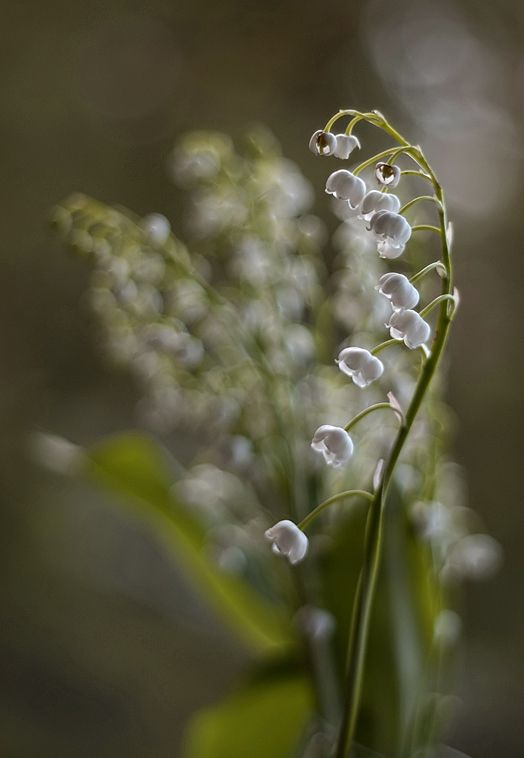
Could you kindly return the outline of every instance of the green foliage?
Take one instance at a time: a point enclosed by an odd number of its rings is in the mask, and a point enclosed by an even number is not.
[[[194,718],[188,731],[184,754],[184,758],[267,758],[288,758],[294,755],[301,735],[312,712],[312,696],[310,686],[306,677],[288,677],[250,683],[233,694],[216,707],[203,711]]]
[[[168,548],[169,555],[180,564],[211,605],[253,651],[260,653],[276,652],[286,648],[294,641],[284,613],[261,598],[241,579],[220,569],[205,553],[205,532],[189,510],[176,500],[172,492],[172,478],[168,464],[168,454],[151,439],[132,432],[103,441],[87,451],[87,474],[96,481],[118,494],[120,504],[146,524]]]

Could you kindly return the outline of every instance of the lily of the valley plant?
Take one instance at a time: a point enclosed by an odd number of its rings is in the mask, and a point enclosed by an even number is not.
[[[498,558],[497,543],[478,531],[478,517],[463,505],[460,471],[446,458],[448,412],[441,396],[445,380],[440,364],[458,304],[452,269],[452,233],[443,188],[420,147],[405,139],[380,113],[343,110],[312,135],[308,147],[326,169],[325,190],[341,223],[330,238],[323,222],[310,211],[315,192],[295,165],[283,158],[272,136],[260,129],[250,133],[239,152],[224,134],[187,134],[175,148],[169,165],[176,184],[189,193],[190,207],[185,217],[187,245],[181,243],[164,214],[140,216],[76,194],[55,209],[52,219],[71,249],[87,257],[94,273],[86,299],[96,317],[104,352],[136,380],[138,422],[150,435],[124,435],[74,455],[75,469],[118,491],[123,502],[134,503],[216,613],[249,651],[257,669],[225,701],[195,716],[188,729],[184,747],[186,758],[322,756],[431,756],[442,738],[442,702],[449,684],[451,655],[460,632],[456,587],[461,578],[488,574]],[[39,456],[59,469],[55,453],[71,449],[48,438],[38,440]],[[380,132],[385,145],[375,156],[361,155],[371,129]]]

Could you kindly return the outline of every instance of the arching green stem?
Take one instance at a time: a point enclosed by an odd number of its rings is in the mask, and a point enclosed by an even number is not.
[[[383,350],[393,345],[397,345],[401,344],[401,340],[395,339],[394,337],[383,342],[376,346],[370,351],[371,355],[375,356]]]
[[[447,296],[439,301],[440,309],[430,353],[422,367],[411,401],[405,415],[405,423],[400,427],[369,509],[364,549],[364,558],[353,606],[352,622],[349,641],[343,716],[336,748],[336,758],[346,758],[353,743],[360,705],[363,678],[371,615],[382,551],[384,509],[387,505],[387,495],[397,462],[439,363],[447,338],[452,316],[449,312],[448,302],[453,293],[453,283],[451,253],[446,231],[448,224],[444,193],[440,184],[420,148],[412,146],[382,118],[381,123],[371,122],[380,127],[405,148],[431,182],[438,202],[439,227],[429,227],[438,232],[441,240],[442,265],[447,275],[442,281],[442,294]]]
[[[410,277],[409,281],[413,284],[418,281],[422,279],[429,273],[434,270],[436,270],[441,278],[444,278],[448,275],[445,268],[440,260],[438,260],[424,267],[415,274]]]
[[[407,202],[402,206],[398,212],[400,214],[404,213],[410,208],[416,204],[422,201],[430,201],[440,205],[440,203],[437,198],[433,195],[420,195]]]
[[[410,227],[413,232],[420,231],[430,231],[435,232],[440,235],[445,233],[441,228],[433,225],[427,224],[421,224]]]
[[[371,405],[357,414],[346,424],[344,428],[347,433],[362,419],[369,414],[378,410],[384,409],[388,409],[392,410],[401,421],[402,423],[403,419],[401,416],[400,411],[396,408],[389,402],[382,402]]]
[[[437,297],[420,311],[419,316],[424,317],[430,313],[436,306],[445,301],[451,301],[455,307],[456,305],[456,298],[454,294],[445,293]]]
[[[323,510],[331,505],[349,497],[356,496],[365,498],[372,502],[374,495],[368,491],[355,489],[342,492],[332,496],[321,503],[297,524],[298,528],[303,530],[309,526],[318,516]]]

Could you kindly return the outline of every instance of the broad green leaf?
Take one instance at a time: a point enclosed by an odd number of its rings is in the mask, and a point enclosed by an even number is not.
[[[216,706],[198,713],[190,723],[183,753],[184,758],[280,758],[289,758],[297,753],[298,745],[313,708],[310,686],[304,677],[272,679],[247,685]]]
[[[246,644],[257,652],[273,652],[291,645],[294,640],[290,624],[283,613],[260,596],[240,578],[222,570],[206,556],[205,548],[205,532],[189,510],[176,501],[172,493],[173,480],[168,464],[167,453],[151,439],[136,433],[131,433],[110,438],[87,450],[87,473],[95,481],[118,494],[123,505],[146,523],[165,544],[174,560],[178,562],[221,617],[232,626]]]
[[[396,493],[392,492],[385,516],[383,554],[373,608],[357,734],[357,740],[371,749],[392,757],[405,754],[406,744],[410,742],[414,718],[420,699],[428,685],[428,661],[434,617],[439,608],[440,598],[429,566],[425,548],[415,537]],[[366,509],[355,507],[338,526],[333,536],[332,549],[325,557],[322,565],[324,604],[337,618],[336,646],[339,671],[344,669],[348,631],[356,585],[362,560]]]

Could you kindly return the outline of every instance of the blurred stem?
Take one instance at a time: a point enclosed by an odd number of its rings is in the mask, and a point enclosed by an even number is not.
[[[438,365],[445,345],[451,321],[447,301],[453,294],[453,284],[451,254],[445,231],[447,227],[447,214],[443,190],[420,148],[411,146],[382,116],[380,123],[372,122],[399,142],[430,178],[438,201],[439,227],[431,227],[440,234],[442,263],[447,275],[443,282],[443,295],[449,296],[441,300],[439,316],[430,353],[423,366],[405,417],[405,424],[399,429],[383,474],[369,510],[365,539],[363,563],[355,596],[349,642],[345,700],[342,721],[336,749],[336,758],[346,758],[353,742],[359,713],[364,670],[371,615],[381,558],[383,538],[383,515],[388,491],[397,462]]]

